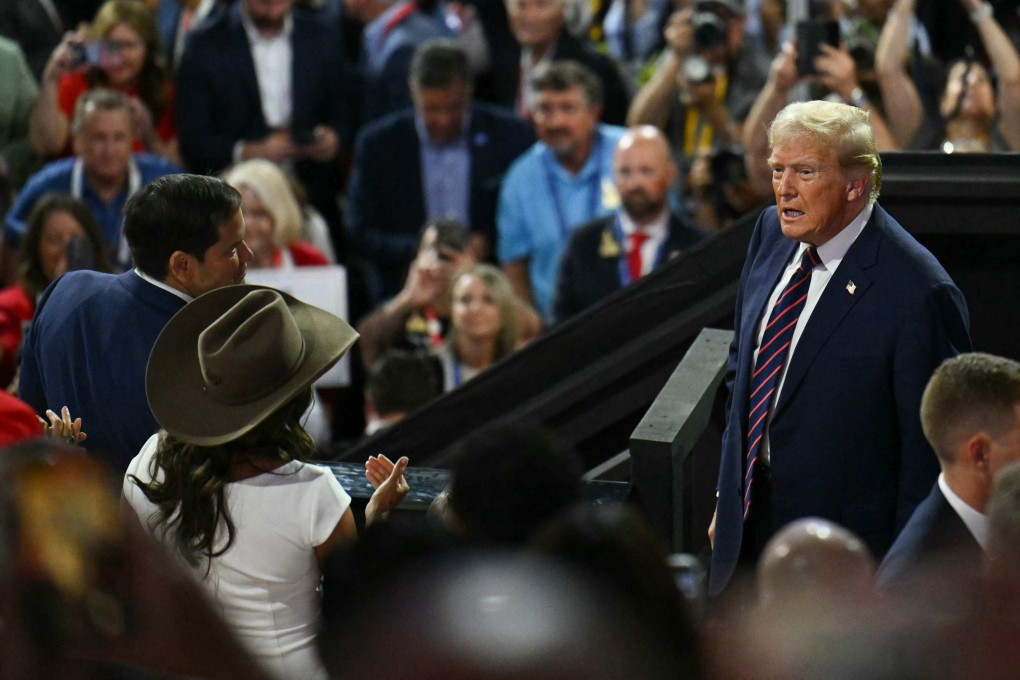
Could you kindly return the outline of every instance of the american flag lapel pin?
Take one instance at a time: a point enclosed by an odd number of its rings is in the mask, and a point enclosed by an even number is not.
[[[847,289],[848,293],[852,295],[855,294],[856,289],[856,285],[851,279],[846,286],[846,291]]]

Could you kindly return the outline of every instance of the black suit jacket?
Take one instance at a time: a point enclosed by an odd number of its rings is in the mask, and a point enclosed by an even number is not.
[[[979,573],[982,557],[982,550],[970,531],[948,501],[936,482],[927,498],[919,505],[883,560],[876,576],[876,582],[879,589],[897,591],[917,584],[917,579],[926,566],[938,565],[939,560],[951,560],[955,567],[962,567],[972,575]]]
[[[204,20],[188,37],[178,70],[176,112],[181,154],[189,171],[200,173],[216,173],[231,163],[234,145],[239,141],[261,140],[272,131],[264,120],[258,83],[247,37],[239,13],[239,2],[227,9],[219,10]],[[350,77],[341,60],[341,39],[335,24],[314,13],[295,8],[292,12],[292,132],[309,132],[317,125],[328,125],[338,133],[342,144],[348,143],[351,115],[355,108]],[[340,188],[339,162],[321,164],[301,160],[296,165],[297,175],[305,185],[312,203],[332,222],[338,218],[335,197]]]
[[[348,194],[347,225],[360,252],[368,261],[370,287],[376,300],[386,299],[399,291],[408,265],[413,257],[421,228],[427,218],[422,178],[419,142],[413,108],[387,116],[359,132],[355,150],[355,158]],[[495,240],[495,216],[499,187],[507,167],[534,142],[533,129],[505,110],[476,102],[472,107],[468,133],[468,142],[471,156],[469,202],[471,230],[486,235],[492,244]]]
[[[627,88],[618,68],[611,58],[582,43],[563,31],[558,40],[552,57],[553,61],[568,60],[578,61],[592,70],[599,78],[603,87],[603,105],[601,121],[609,124],[625,125],[630,98]],[[501,55],[500,59],[494,61],[488,81],[482,84],[482,88],[493,102],[511,108],[515,105],[520,81],[520,46],[515,43],[512,55]]]
[[[626,244],[618,244],[620,255],[611,257],[603,256],[600,252],[603,239],[615,239],[614,230],[615,214],[591,221],[576,228],[572,233],[562,256],[558,273],[553,306],[554,322],[559,323],[617,291],[622,287],[619,268],[620,257],[625,256]],[[665,250],[666,261],[703,238],[704,234],[694,225],[675,215],[671,215]]]

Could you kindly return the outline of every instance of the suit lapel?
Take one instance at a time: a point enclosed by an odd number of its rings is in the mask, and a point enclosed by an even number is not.
[[[868,223],[851,246],[826,286],[799,339],[789,364],[773,417],[778,417],[804,378],[818,354],[831,338],[849,311],[865,297],[873,282],[873,277],[867,272],[876,262],[884,224],[884,213],[876,206]]]
[[[419,139],[414,116],[410,115],[402,120],[401,127],[403,142],[399,147],[402,153],[406,153],[406,157],[397,161],[392,167],[397,170],[397,177],[393,178],[394,185],[403,187],[407,193],[408,206],[421,205],[421,223],[427,218],[428,210],[423,183],[421,149],[421,144]],[[398,179],[400,175],[404,176],[403,180]]]

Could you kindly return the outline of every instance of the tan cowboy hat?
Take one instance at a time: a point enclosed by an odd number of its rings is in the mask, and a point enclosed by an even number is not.
[[[166,325],[155,342],[147,366],[146,389],[149,405],[157,421],[168,433],[187,443],[204,446],[221,445],[246,433],[320,377],[346,353],[359,336],[343,319],[279,291],[265,286],[242,284],[212,290],[186,305]]]

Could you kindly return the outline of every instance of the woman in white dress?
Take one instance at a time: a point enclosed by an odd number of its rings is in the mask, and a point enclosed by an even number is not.
[[[124,498],[147,528],[193,568],[242,642],[267,671],[279,678],[326,678],[314,644],[319,608],[320,565],[332,546],[357,535],[349,497],[328,469],[301,461],[314,454],[314,445],[300,423],[311,398],[311,383],[343,356],[358,336],[344,320],[271,288],[241,284],[213,291],[191,302],[169,322],[152,349],[146,382],[149,403],[163,430],[150,439],[129,466],[123,485]],[[408,490],[401,477],[408,460],[403,457],[365,512],[370,518],[395,506]]]

